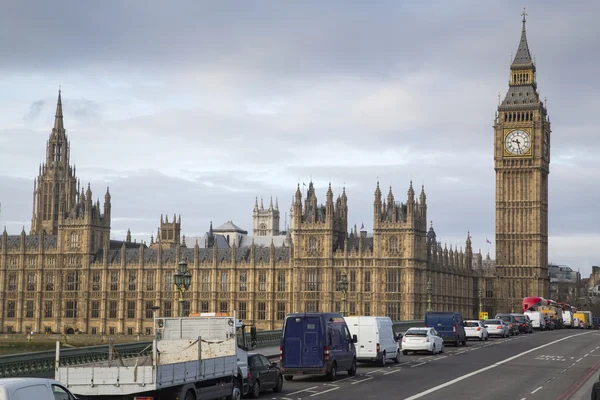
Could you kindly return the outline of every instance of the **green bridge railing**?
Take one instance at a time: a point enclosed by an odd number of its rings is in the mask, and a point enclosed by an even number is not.
[[[56,350],[48,351],[15,354],[0,356],[0,378],[11,377],[41,377],[54,378]],[[102,345],[77,348],[60,348],[60,365],[75,365],[108,360],[110,356],[109,345]],[[152,341],[113,344],[114,351],[122,358],[128,358],[149,355],[152,351]],[[279,346],[281,335],[281,329],[271,331],[258,331],[256,347],[259,348],[275,347]],[[423,326],[424,320],[414,320],[412,321],[398,321],[393,324],[394,333],[402,333],[412,326]],[[247,341],[251,336],[247,334]]]

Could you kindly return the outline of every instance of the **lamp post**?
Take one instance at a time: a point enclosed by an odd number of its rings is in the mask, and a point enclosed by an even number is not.
[[[346,316],[346,307],[347,297],[348,283],[347,279],[346,274],[345,272],[342,272],[340,281],[338,283],[338,287],[339,289],[342,293],[342,316]]]
[[[482,290],[480,289],[478,289],[479,308],[479,315],[481,315],[482,309]]]
[[[153,306],[149,308],[153,311],[153,330],[154,338],[156,341],[157,337],[157,330],[156,321],[157,311],[161,308],[158,306]]]
[[[427,299],[427,312],[431,312],[431,304],[432,288],[432,284],[430,280],[428,280],[427,285],[427,294],[428,298]]]
[[[178,264],[178,269],[173,275],[173,280],[178,290],[179,294],[180,316],[182,317],[186,316],[185,313],[184,306],[185,302],[184,298],[184,294],[191,284],[191,273],[187,269],[187,263],[182,256],[181,260]]]

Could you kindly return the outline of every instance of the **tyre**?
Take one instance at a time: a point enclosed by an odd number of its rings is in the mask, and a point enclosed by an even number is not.
[[[195,396],[192,390],[188,390],[185,395],[184,400],[195,400]]]
[[[330,381],[334,381],[337,375],[337,366],[335,362],[334,362],[331,368],[327,373],[327,379]]]
[[[431,352],[432,355],[435,355],[436,353],[436,348],[435,344],[433,344]]]
[[[287,381],[292,381],[293,379],[293,375],[285,375],[284,378]]]
[[[488,341],[489,339],[489,335],[486,335],[485,337],[485,341]]]
[[[481,341],[485,340],[484,339],[484,336],[483,333],[479,339]]]
[[[283,385],[283,378],[281,374],[279,374],[276,385],[273,389],[274,392],[278,393],[282,391]]]
[[[444,353],[445,350],[444,345],[442,342],[441,347],[439,353]]]
[[[356,374],[357,369],[356,360],[353,360],[351,367],[348,371],[347,370],[349,376],[355,376]]]
[[[379,361],[380,365],[380,366],[385,367],[386,363],[386,353],[385,350],[382,354],[381,360]]]
[[[400,351],[398,350],[394,359],[393,360],[394,363],[396,364],[400,363]]]
[[[250,391],[250,394],[252,398],[258,398],[260,394],[260,384],[258,380],[255,380],[255,381]]]
[[[408,351],[406,350],[402,350],[402,354],[406,356],[407,354],[408,356]]]
[[[242,396],[242,393],[240,389],[236,386],[234,386],[232,390],[232,394],[231,396],[227,396],[227,400],[241,400]]]

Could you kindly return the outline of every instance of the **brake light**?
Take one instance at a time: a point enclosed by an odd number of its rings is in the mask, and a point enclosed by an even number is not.
[[[376,345],[376,352],[379,353],[380,353],[380,345],[378,342]]]
[[[248,369],[247,378],[249,381],[251,378],[251,374],[249,370]]]
[[[526,323],[523,323],[522,326],[526,326]]]
[[[501,326],[497,326],[497,329],[503,329],[503,327]]]
[[[428,342],[430,342],[430,340],[428,336],[425,341]]]
[[[479,327],[475,330],[480,331],[482,329]]]
[[[137,400],[154,400],[154,397],[135,397],[132,399]]]
[[[453,325],[453,333],[456,333],[456,325]]]
[[[283,360],[283,353],[282,346],[280,346],[279,359],[281,363]]]
[[[403,337],[402,340],[403,343],[406,342],[406,337]]]
[[[323,353],[324,361],[328,361],[329,359],[329,351],[328,346],[324,346],[323,349]]]

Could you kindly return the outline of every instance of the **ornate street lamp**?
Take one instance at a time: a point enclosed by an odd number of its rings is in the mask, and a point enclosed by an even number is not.
[[[178,269],[173,275],[173,280],[178,290],[179,294],[180,316],[182,317],[186,316],[184,308],[185,301],[184,296],[185,291],[190,287],[191,283],[191,273],[187,269],[187,263],[182,256],[181,260],[178,264]]]
[[[482,291],[479,287],[478,291],[479,307],[479,314],[480,316],[481,315],[482,309]],[[478,315],[478,320],[479,318],[479,316]]]
[[[427,293],[428,297],[427,302],[427,312],[431,312],[431,304],[432,288],[432,284],[430,280],[427,283]]]
[[[345,272],[342,272],[340,281],[338,283],[338,288],[342,293],[342,316],[346,316],[346,305],[347,299],[348,283],[347,279],[346,274]]]

